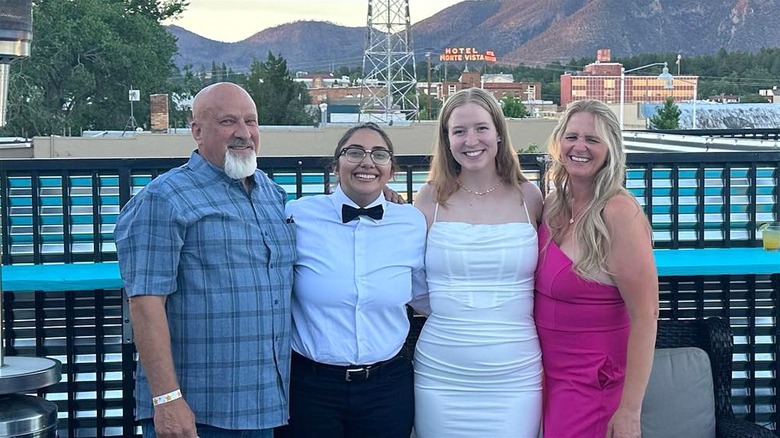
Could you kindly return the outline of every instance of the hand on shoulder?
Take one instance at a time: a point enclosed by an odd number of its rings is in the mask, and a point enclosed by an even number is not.
[[[310,199],[307,197],[303,197],[296,199],[288,200],[285,204],[285,212],[287,216],[290,216],[291,214],[300,212],[301,208],[304,206],[305,202],[310,202],[304,200]]]

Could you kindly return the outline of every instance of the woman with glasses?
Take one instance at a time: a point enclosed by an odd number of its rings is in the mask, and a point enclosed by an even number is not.
[[[423,266],[426,228],[424,216],[413,206],[388,203],[382,192],[397,167],[390,138],[373,122],[352,127],[344,134],[334,152],[334,171],[338,177],[339,185],[332,194],[302,198],[287,204],[287,220],[296,224],[298,260],[295,264],[292,303],[292,358],[289,437],[369,437],[410,438],[414,413],[413,371],[411,363],[403,348],[409,328],[406,305],[414,299],[424,303],[426,289]]]
[[[538,250],[536,227],[542,211],[541,191],[524,177],[499,104],[490,93],[478,88],[470,88],[458,92],[448,98],[441,111],[429,181],[420,191],[415,201],[428,220],[426,267],[431,312],[419,337],[415,354],[415,431],[418,438],[495,437],[536,438],[539,432],[542,404],[542,376],[541,353],[533,317],[534,274]]]

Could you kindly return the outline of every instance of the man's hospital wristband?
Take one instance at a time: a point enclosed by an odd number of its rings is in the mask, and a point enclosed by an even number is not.
[[[152,398],[152,402],[154,406],[157,406],[163,404],[182,398],[182,394],[180,388],[173,391],[159,396],[157,396]]]

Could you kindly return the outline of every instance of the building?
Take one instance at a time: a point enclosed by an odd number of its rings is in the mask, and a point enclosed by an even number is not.
[[[561,106],[565,106],[569,103],[577,100],[592,99],[600,100],[609,104],[619,104],[621,95],[621,73],[625,67],[621,64],[611,61],[611,53],[609,49],[600,49],[598,53],[596,62],[585,66],[583,72],[568,72],[561,76]],[[694,90],[698,85],[698,76],[680,76],[674,77],[673,89],[667,89],[664,81],[658,78],[657,74],[651,75],[625,75],[624,91],[623,95],[625,104],[649,102],[663,102],[669,96],[673,97],[676,102],[688,101],[694,99]]]
[[[429,95],[434,99],[443,100],[460,90],[473,87],[482,88],[492,93],[495,98],[500,101],[505,95],[511,95],[524,103],[533,114],[545,115],[556,112],[557,108],[550,102],[541,101],[541,82],[515,82],[512,74],[482,74],[478,71],[469,71],[467,66],[457,81],[435,82],[418,81],[416,87],[421,100]],[[362,95],[368,95],[365,88],[359,85],[350,83],[350,78],[346,76],[335,78],[332,74],[326,73],[311,74],[304,72],[298,72],[294,81],[306,84],[313,105],[324,103],[342,105],[360,105]],[[330,115],[340,114],[341,106],[336,106]],[[328,120],[335,123],[346,122],[337,117]],[[375,94],[381,96],[385,93],[385,89],[378,89]],[[350,110],[345,114],[354,112]]]
[[[330,102],[335,100],[352,99],[360,99],[363,92],[362,87],[358,84],[353,84],[349,76],[336,77],[331,73],[317,73],[297,72],[294,81],[302,83],[306,86],[311,99],[312,104],[317,105]]]
[[[719,103],[730,103],[728,104],[739,103],[739,96],[731,94],[721,94],[719,95],[709,96],[708,100],[712,102]]]
[[[770,89],[760,89],[758,94],[767,99],[768,102],[771,103],[780,104],[780,89],[778,86],[774,86]]]
[[[506,95],[512,95],[522,101],[530,100],[535,101],[541,100],[541,82],[514,82],[514,77],[510,74],[482,74],[478,71],[469,71],[467,67],[456,82],[443,82],[441,85],[442,96],[443,100],[460,90],[473,87],[482,88],[492,93],[497,100],[501,100]]]
[[[557,106],[551,101],[541,101],[541,82],[515,82],[512,74],[482,74],[477,71],[469,71],[467,66],[456,81],[434,82],[417,82],[417,89],[421,100],[428,96],[432,99],[444,101],[453,94],[463,89],[475,87],[488,91],[500,102],[506,95],[512,95],[524,104],[532,117],[545,117],[557,114]],[[437,105],[430,103],[434,108],[433,118],[437,115],[436,110]]]
[[[644,122],[639,119],[639,103],[660,103],[665,101],[667,97],[672,97],[676,103],[697,100],[698,76],[673,76],[672,88],[668,88],[666,81],[658,78],[658,74],[646,75],[625,74],[622,63],[612,62],[610,49],[599,49],[596,62],[585,66],[582,72],[567,72],[561,76],[561,106],[564,107],[574,101],[588,99],[600,100],[611,106],[615,112],[619,113],[622,95],[627,129],[645,129]],[[635,69],[642,70],[658,67],[654,64]],[[625,80],[621,85],[622,74]]]

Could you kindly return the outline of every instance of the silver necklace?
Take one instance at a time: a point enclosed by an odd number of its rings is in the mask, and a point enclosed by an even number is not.
[[[574,224],[575,220],[575,218],[578,218],[582,213],[583,208],[584,210],[584,206],[577,215],[576,213],[575,215],[573,207],[572,209],[572,213],[570,218],[568,222],[570,223],[568,224]]]
[[[462,188],[469,193],[479,196],[482,196],[492,192],[497,189],[500,185],[501,184],[501,180],[500,180],[492,187],[483,192],[473,190],[465,186],[461,183],[460,179],[456,179],[456,184],[457,182],[458,186]]]

